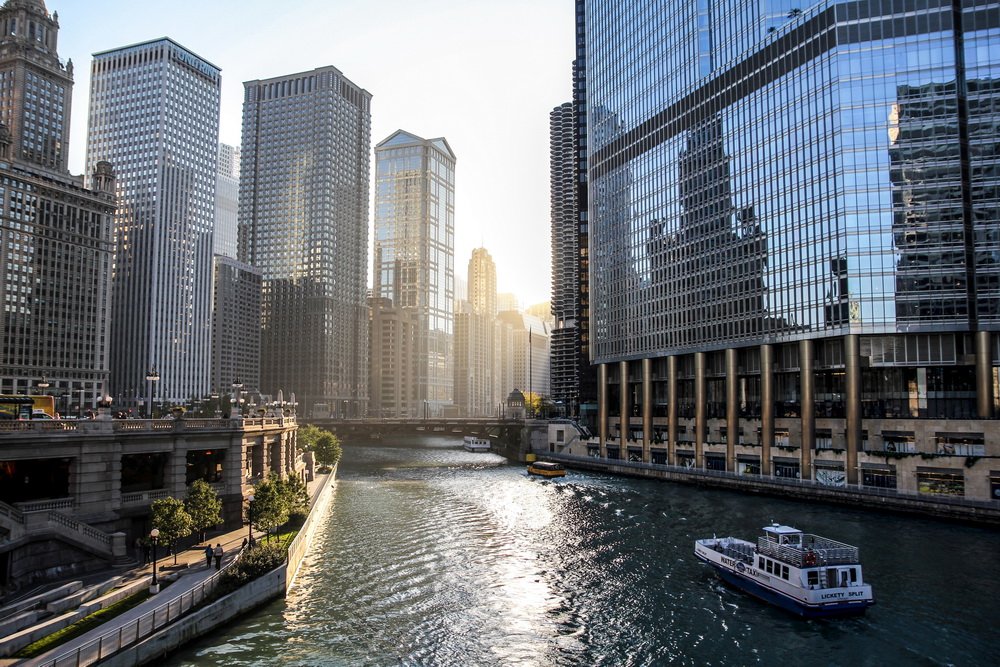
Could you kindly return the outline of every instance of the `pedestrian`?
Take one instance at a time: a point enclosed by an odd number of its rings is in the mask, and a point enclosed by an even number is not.
[[[221,566],[221,562],[223,555],[224,551],[221,545],[222,544],[218,542],[214,550],[215,562],[215,569],[219,570]]]
[[[151,546],[148,540],[143,540],[142,546],[143,550],[143,563],[144,565],[150,562],[150,558]]]
[[[134,544],[135,548],[135,557],[137,561],[139,561],[140,565],[145,565],[145,561],[143,558],[144,549],[143,551],[143,541],[141,537],[137,537]]]
[[[206,559],[206,565],[211,568],[214,552],[212,546],[209,544],[207,544],[204,550],[204,552]]]

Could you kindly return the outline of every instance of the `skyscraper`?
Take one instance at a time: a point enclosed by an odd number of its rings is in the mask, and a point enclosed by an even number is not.
[[[366,415],[368,396],[368,310],[366,300],[370,126],[370,94],[347,79],[340,71],[329,65],[312,71],[244,83],[243,134],[240,183],[239,258],[262,271],[261,391],[272,395],[293,392],[306,411],[347,416]]]
[[[235,380],[239,379],[244,391],[253,392],[259,391],[261,299],[261,275],[258,269],[223,255],[215,255],[212,325],[212,346],[211,391],[218,396],[229,393]]]
[[[93,190],[84,187],[84,178],[70,175],[66,169],[73,79],[72,62],[62,64],[57,55],[58,22],[41,0],[5,3],[0,9],[0,190],[0,265],[5,269],[0,284],[0,393],[48,393],[60,398],[56,409],[67,413],[74,405],[91,407],[107,389],[109,316],[112,245],[111,217],[115,204],[114,170],[108,163],[91,164]]]
[[[732,7],[711,1],[661,3],[655,12],[618,0],[589,0],[585,3],[589,212],[593,354],[599,369],[601,454],[713,469],[955,496],[983,497],[1000,479],[968,457],[1000,455],[996,381],[1000,359],[1000,183],[995,168],[1000,39],[996,30],[997,3],[926,2],[919,11],[888,2],[744,3]],[[934,457],[933,467],[886,456],[886,452]],[[623,440],[609,447],[606,439],[617,430]]]
[[[486,248],[478,248],[473,250],[468,266],[468,300],[459,302],[462,306],[455,312],[455,341],[454,352],[455,404],[461,415],[473,417],[490,416],[496,413],[496,406],[502,397],[495,392],[497,314],[496,267]]]
[[[376,146],[375,227],[373,284],[376,298],[389,299],[395,308],[416,311],[418,319],[416,349],[416,394],[409,414],[438,414],[453,402],[454,379],[453,375],[454,223],[454,190],[455,156],[445,138],[425,139],[399,129]]]
[[[144,395],[144,377],[154,368],[160,377],[156,388],[158,401],[182,401],[206,395],[209,389],[212,285],[212,240],[219,118],[220,69],[173,41],[163,38],[94,54],[91,71],[90,110],[86,162],[89,172],[100,161],[110,161],[117,169],[119,206],[115,218],[115,259],[113,279],[111,386],[118,403],[131,404]]]
[[[578,416],[585,373],[592,373],[589,361],[583,354],[584,311],[582,301],[587,292],[581,289],[581,266],[587,258],[585,223],[581,221],[578,194],[577,144],[575,128],[575,106],[571,103],[564,103],[550,113],[550,172],[552,279],[552,314],[555,321],[551,342],[551,381],[552,399],[562,404],[570,416]]]
[[[238,211],[240,168],[240,147],[219,143],[216,179],[215,204],[215,216],[213,234],[213,254],[237,258],[238,236]]]

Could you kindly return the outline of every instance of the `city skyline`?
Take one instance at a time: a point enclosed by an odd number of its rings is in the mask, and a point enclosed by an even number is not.
[[[547,111],[570,96],[570,67],[573,56],[572,4],[555,0],[499,6],[472,2],[458,7],[435,1],[414,6],[399,2],[346,2],[330,7],[317,3],[301,3],[276,15],[270,2],[150,5],[139,15],[125,3],[109,0],[80,4],[49,0],[45,6],[68,28],[60,34],[60,57],[76,64],[69,160],[70,172],[82,174],[87,121],[88,66],[93,53],[168,36],[222,69],[220,141],[239,146],[244,82],[332,65],[372,93],[372,137],[384,137],[403,127],[423,136],[447,136],[463,162],[456,188],[456,254],[467,257],[475,247],[488,247],[497,264],[499,291],[515,293],[524,306],[550,299],[549,234],[537,232],[548,225]],[[402,62],[392,54],[403,52],[423,54]],[[497,193],[516,194],[503,198],[503,205],[497,206]],[[373,47],[388,42],[395,48]]]

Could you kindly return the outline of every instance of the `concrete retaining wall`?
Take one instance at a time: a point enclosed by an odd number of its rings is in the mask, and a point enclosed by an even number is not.
[[[748,493],[764,494],[804,500],[814,500],[856,507],[927,516],[950,520],[956,520],[1000,526],[1000,507],[985,507],[962,504],[949,504],[913,497],[869,494],[841,488],[785,484],[763,478],[747,476],[736,476],[708,475],[634,465],[624,465],[603,459],[580,457],[556,457],[550,457],[569,467],[604,472],[623,476],[658,479],[689,484],[722,488]]]
[[[283,565],[219,600],[176,621],[137,645],[131,647],[105,660],[100,664],[115,667],[131,667],[153,663],[189,642],[198,638],[242,615],[283,594],[287,568]]]

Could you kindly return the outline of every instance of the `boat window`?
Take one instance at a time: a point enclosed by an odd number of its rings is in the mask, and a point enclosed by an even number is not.
[[[759,557],[758,564],[758,569],[759,569],[763,570],[765,566],[764,564],[764,560],[766,560],[762,557]]]
[[[807,574],[807,584],[811,587],[818,586],[819,582],[819,573],[816,571],[808,571]]]
[[[858,575],[857,568],[851,568],[850,571],[850,580],[853,584],[858,582]]]
[[[766,572],[770,574],[773,574],[773,561],[769,560],[766,560]]]
[[[781,569],[781,577],[786,580],[790,579],[789,578],[789,570],[788,566],[782,564]]]

